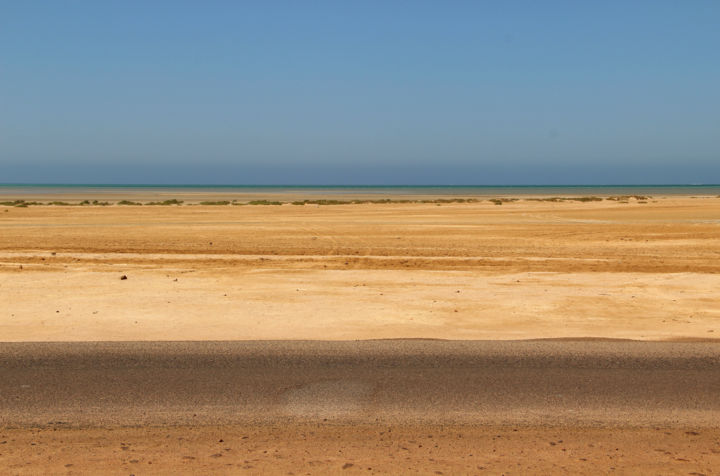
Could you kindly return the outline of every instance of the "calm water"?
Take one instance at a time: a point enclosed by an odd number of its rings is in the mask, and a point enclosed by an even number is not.
[[[178,193],[185,191],[197,192],[260,193],[319,193],[331,195],[355,194],[400,195],[442,195],[473,196],[484,195],[488,196],[499,195],[680,195],[720,195],[720,184],[706,185],[601,185],[513,186],[338,186],[307,186],[285,185],[260,186],[250,185],[142,185],[120,184],[0,184],[0,194],[7,195],[112,192],[117,193],[123,191],[170,192],[174,191]]]

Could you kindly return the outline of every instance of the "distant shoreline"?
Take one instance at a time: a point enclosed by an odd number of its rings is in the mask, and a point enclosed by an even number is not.
[[[372,202],[454,201],[476,201],[494,199],[562,198],[566,199],[622,197],[694,196],[713,197],[720,196],[720,185],[563,185],[541,186],[520,185],[508,186],[440,186],[434,185],[412,186],[368,186],[234,185],[142,185],[120,184],[79,185],[73,184],[0,184],[0,202],[12,202],[18,200],[29,202],[72,202],[95,201],[116,203],[124,200],[136,202],[164,202],[170,200],[181,200],[185,202],[260,202],[264,201],[289,203],[307,200],[311,202],[324,201],[330,204]]]
[[[109,189],[224,189],[257,190],[371,190],[446,190],[528,190],[540,189],[557,190],[567,189],[571,190],[594,189],[604,190],[611,189],[693,189],[720,188],[720,184],[711,183],[707,184],[601,184],[597,185],[587,184],[562,184],[550,185],[528,184],[481,185],[459,185],[425,184],[421,185],[403,184],[378,185],[366,184],[353,185],[347,184],[315,184],[311,185],[293,184],[191,184],[113,183],[26,183],[20,182],[4,183],[0,182],[0,189],[7,188],[76,188]]]

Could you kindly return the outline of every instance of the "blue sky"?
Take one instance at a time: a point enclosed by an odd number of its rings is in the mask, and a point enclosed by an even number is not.
[[[719,183],[720,175],[720,1],[377,1],[288,2],[188,1],[0,1],[0,182],[319,184],[475,184]]]

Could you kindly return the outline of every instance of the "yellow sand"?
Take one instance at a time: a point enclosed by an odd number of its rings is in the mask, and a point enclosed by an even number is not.
[[[323,206],[37,207],[0,207],[0,341],[96,340],[353,339],[411,337],[458,339],[514,339],[556,337],[603,337],[641,339],[720,338],[720,198],[661,197],[640,202],[536,202],[523,200],[498,206],[488,202],[461,204],[382,204]]]

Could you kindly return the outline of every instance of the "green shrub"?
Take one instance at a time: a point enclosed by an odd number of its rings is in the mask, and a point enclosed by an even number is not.
[[[488,200],[496,205],[503,205],[501,204],[506,203],[515,202],[519,200],[520,199],[514,198],[497,198]]]
[[[617,201],[622,203],[623,201],[626,202],[630,199],[641,200],[646,200],[653,197],[638,195],[623,195],[621,196],[613,196],[606,198],[609,200]]]
[[[602,201],[603,199],[604,198],[593,196],[584,196],[582,197],[575,197],[569,198],[566,200],[570,200],[582,202],[587,202]]]
[[[0,205],[7,206],[11,206],[16,207],[25,208],[32,205],[43,205],[42,203],[34,201],[29,202],[21,199],[18,200],[1,202],[0,201]]]
[[[182,200],[172,199],[169,200],[152,202],[148,202],[144,205],[157,206],[165,206],[176,205],[180,205],[184,203]]]

